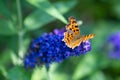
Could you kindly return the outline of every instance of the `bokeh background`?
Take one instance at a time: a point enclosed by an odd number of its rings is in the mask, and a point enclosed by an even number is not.
[[[109,54],[112,48],[108,39],[111,35],[120,31],[120,0],[0,0],[0,80],[45,80],[49,79],[54,80],[120,80],[120,52],[117,57],[113,57]],[[51,64],[50,68],[49,73],[47,73],[44,66],[40,67],[36,67],[36,68],[32,70],[30,68],[29,70],[24,68],[24,66],[22,62],[23,57],[27,52],[27,50],[31,40],[38,37],[44,33],[48,33],[53,31],[55,29],[60,29],[66,26],[67,20],[69,16],[74,16],[78,21],[81,20],[83,21],[83,25],[80,26],[81,32],[82,34],[86,34],[93,33],[96,35],[94,39],[91,40],[92,48],[92,50],[86,54],[82,55],[78,57],[72,57],[66,60],[65,60],[61,63],[55,63]]]

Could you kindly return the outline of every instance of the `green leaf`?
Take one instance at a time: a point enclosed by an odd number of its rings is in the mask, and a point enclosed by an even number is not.
[[[56,71],[56,69],[58,66],[58,64],[57,64],[53,63],[55,64],[50,65],[50,68],[48,72],[46,70],[45,66],[41,67],[42,68],[39,67],[35,68],[34,72],[33,72],[31,80],[69,80],[68,76],[66,75],[68,74],[62,73],[62,74]]]
[[[5,67],[4,66],[0,66],[0,71],[5,78],[7,78],[7,71]]]
[[[74,7],[77,3],[77,1],[76,0],[72,0],[70,1],[61,1],[54,3],[54,5],[59,12],[63,14],[67,12]]]
[[[7,78],[7,66],[5,66],[11,63],[10,53],[11,54],[14,52],[12,50],[6,49],[2,54],[1,52],[0,60],[1,58],[0,63],[0,71],[2,75],[6,78]]]
[[[51,80],[71,80],[68,78],[70,78],[65,72],[63,73],[59,73],[61,72],[57,71],[58,65],[59,64],[55,63],[51,65],[49,71],[49,75]]]
[[[112,14],[114,14],[114,16],[117,16],[115,17],[120,19],[120,0],[114,0],[109,2],[112,4],[111,9]]]
[[[19,60],[20,61],[18,57],[13,53],[11,55],[12,63],[15,65],[19,64]]]
[[[39,10],[39,9],[35,11],[28,16],[26,18],[24,22],[25,25],[27,30],[33,30],[41,27],[46,24],[51,22],[52,21],[56,19],[45,12],[41,10]],[[63,1],[54,3],[54,5],[58,11],[61,11],[59,12],[63,14],[69,11],[76,3],[76,1],[74,0],[75,1],[61,2]]]
[[[7,49],[1,54],[0,58],[1,60],[0,61],[0,65],[3,66],[9,63],[10,63],[11,60],[10,55],[11,53],[12,55],[13,51],[8,49]]]
[[[47,76],[48,78],[45,67],[42,67],[41,70],[38,66],[37,69],[36,67],[32,75],[31,80],[46,80]]]
[[[29,3],[44,11],[48,14],[58,19],[64,23],[67,23],[67,21],[57,9],[47,0],[27,0]],[[46,20],[47,20],[47,19],[46,18]]]
[[[48,23],[49,23],[49,22],[54,20],[54,18],[50,16],[46,13],[42,11],[38,10],[36,11],[27,17],[24,22],[26,30],[33,30],[39,28]],[[47,19],[47,20],[46,21],[46,19]]]
[[[116,4],[112,7],[113,9],[113,13],[114,11],[115,16],[117,16],[117,18],[120,18],[120,4]]]
[[[0,20],[0,35],[13,35],[17,33],[17,31],[16,31],[14,26],[13,25],[11,21],[4,20]]]
[[[104,74],[105,73],[100,72],[102,71],[98,71],[96,72],[92,75],[91,76],[89,80],[107,80]]]
[[[13,19],[11,17],[11,15],[7,7],[3,2],[4,1],[0,0],[0,11],[3,17],[5,17],[9,19]]]
[[[30,78],[30,72],[26,70],[22,67],[18,66],[17,66],[13,67],[13,68],[9,70],[8,75],[8,79],[11,80],[30,80],[31,76]]]
[[[96,70],[96,64],[97,66],[96,62],[96,58],[93,54],[92,56],[90,53],[88,54],[84,57],[82,61],[79,61],[81,62],[77,64],[79,64],[75,70],[74,74],[73,75],[73,80],[79,80],[86,76],[90,74]]]

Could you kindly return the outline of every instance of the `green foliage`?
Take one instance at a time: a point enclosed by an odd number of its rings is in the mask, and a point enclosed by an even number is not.
[[[96,65],[97,63],[96,57],[93,55],[91,54],[93,53],[86,55],[80,63],[78,63],[78,66],[77,66],[73,75],[73,80],[76,80],[81,79],[86,76],[91,74],[91,73],[96,71],[97,67]]]
[[[48,14],[60,20],[65,23],[67,23],[66,19],[62,16],[58,10],[47,0],[28,0],[28,2],[35,6],[39,9],[43,10],[44,11]]]
[[[42,10],[38,9],[33,12],[28,16],[27,17],[24,22],[25,25],[27,30],[33,30],[44,26],[44,25],[49,23],[55,20],[56,19],[49,14]],[[66,3],[62,2],[58,2],[54,3],[54,7],[62,14],[64,14],[70,10],[70,8],[71,8],[75,5],[76,1],[72,1],[68,2],[64,2]],[[58,12],[57,15],[60,15]],[[50,12],[48,13],[52,13],[54,12]]]
[[[10,14],[11,14],[9,10],[8,11],[8,7],[6,7],[6,6],[2,0],[0,0],[0,8],[1,16],[5,15],[3,16],[6,18],[12,19]],[[0,20],[0,22],[1,22],[1,21]]]
[[[16,34],[15,28],[12,22],[7,20],[0,20],[0,35],[11,35]]]
[[[120,19],[120,1],[119,0],[115,0],[112,2],[110,3],[113,4],[112,7],[113,15],[114,13],[116,17]]]
[[[27,72],[24,68],[17,66],[15,67],[13,67],[10,71],[9,69],[8,75],[8,79],[11,80],[30,80],[31,76],[30,78],[30,73]]]
[[[108,37],[112,33],[120,31],[120,0],[25,0],[27,1],[21,0],[14,0],[11,2],[7,0],[0,0],[0,54],[0,80],[50,80],[48,79],[55,80],[120,80],[120,60],[114,59],[109,58],[106,45]],[[96,35],[95,38],[91,40],[92,46],[92,51],[87,54],[79,56],[81,57],[68,59],[67,60],[62,62],[63,63],[55,64],[56,63],[51,64],[49,72],[46,71],[44,66],[40,67],[36,67],[34,70],[30,69],[26,70],[23,65],[22,60],[23,57],[26,52],[30,42],[31,41],[33,37],[37,37],[41,34],[45,32],[53,31],[53,29],[62,27],[66,25],[68,16],[74,16],[79,20],[83,20],[83,24],[84,25],[80,26],[82,34],[86,34],[93,33]],[[22,16],[21,16],[17,14],[22,14]],[[22,18],[22,20],[19,19]]]

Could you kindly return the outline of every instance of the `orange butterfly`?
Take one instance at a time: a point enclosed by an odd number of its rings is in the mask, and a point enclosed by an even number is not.
[[[65,43],[68,47],[73,49],[81,44],[81,43],[86,41],[92,38],[94,38],[95,34],[93,34],[85,35],[85,36],[80,34],[80,29],[78,28],[78,24],[74,17],[70,17],[69,19],[69,23],[70,24],[66,25],[66,30],[67,30],[64,34],[64,39],[62,41],[66,42]]]

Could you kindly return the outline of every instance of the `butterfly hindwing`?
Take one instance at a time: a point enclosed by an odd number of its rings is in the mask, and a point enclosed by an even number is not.
[[[83,38],[82,42],[84,42],[90,39],[94,38],[95,34],[91,34],[83,36]]]
[[[69,47],[73,49],[77,46],[79,46],[82,42],[82,37],[76,40],[67,47]]]

